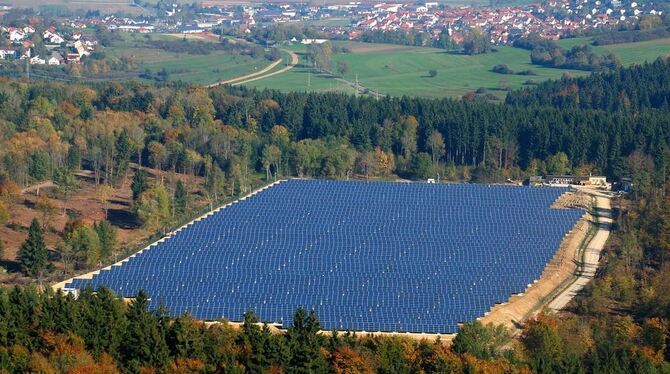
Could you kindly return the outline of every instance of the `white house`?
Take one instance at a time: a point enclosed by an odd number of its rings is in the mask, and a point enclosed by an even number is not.
[[[35,57],[30,58],[30,64],[33,65],[42,65],[46,64],[46,60],[43,59],[38,56],[33,56]]]
[[[52,44],[60,44],[64,42],[65,40],[61,36],[54,32],[48,30],[43,33],[43,39],[47,41]]]
[[[16,50],[8,49],[0,49],[0,59],[3,59],[16,58],[18,55]]]
[[[64,59],[63,58],[60,54],[56,53],[53,53],[49,59],[47,60],[47,64],[49,65],[56,66],[61,64],[64,63]]]
[[[22,30],[13,28],[9,30],[9,37],[10,41],[15,42],[23,40],[26,36],[25,32]]]

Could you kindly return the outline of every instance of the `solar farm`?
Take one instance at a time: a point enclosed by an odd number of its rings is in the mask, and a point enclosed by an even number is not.
[[[148,291],[153,308],[163,304],[171,315],[189,313],[198,319],[241,321],[245,311],[254,310],[262,321],[288,327],[296,308],[303,307],[316,311],[324,329],[378,332],[454,333],[460,324],[481,317],[497,303],[506,302],[511,295],[521,293],[540,276],[564,238],[585,212],[578,209],[555,209],[550,206],[568,189],[548,187],[539,188],[489,185],[307,180],[294,179],[279,182],[255,194],[228,205],[184,227],[118,265],[102,270],[91,278],[75,278],[64,288],[73,289],[107,287],[123,297],[133,297],[142,289]]]

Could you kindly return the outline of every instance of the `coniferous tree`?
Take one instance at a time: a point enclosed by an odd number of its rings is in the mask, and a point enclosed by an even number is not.
[[[140,169],[135,174],[133,177],[132,184],[131,183],[132,197],[133,201],[136,201],[138,199],[142,192],[146,191],[149,188],[148,177],[147,173],[144,170]]]
[[[184,214],[187,208],[187,192],[182,181],[178,180],[176,184],[174,195],[174,205],[173,203],[175,214],[179,215]]]
[[[48,265],[48,255],[46,246],[44,242],[43,231],[37,219],[33,219],[28,233],[28,237],[25,242],[21,245],[18,256],[23,269],[26,274],[34,276],[38,275],[46,269]]]
[[[289,363],[288,372],[293,373],[323,373],[327,372],[327,364],[320,350],[322,337],[317,334],[320,329],[320,324],[314,311],[307,312],[304,308],[299,308],[294,315],[293,324],[288,330],[286,335],[291,356]]]
[[[189,315],[184,315],[174,320],[169,329],[167,337],[167,342],[173,357],[177,358],[204,359],[204,342],[202,332],[194,318]]]
[[[128,322],[121,349],[122,362],[124,362],[130,370],[136,372],[140,367],[150,366],[158,368],[164,367],[167,363],[169,356],[169,352],[166,340],[165,332],[160,321],[159,316],[149,310],[149,301],[148,296],[144,291],[140,291],[129,307],[126,314]]]

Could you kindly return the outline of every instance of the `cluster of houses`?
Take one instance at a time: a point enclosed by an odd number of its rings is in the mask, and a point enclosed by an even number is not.
[[[143,33],[162,32],[195,33],[207,32],[220,27],[234,28],[240,32],[249,33],[256,24],[291,22],[339,17],[352,20],[349,25],[321,27],[323,32],[329,38],[348,38],[356,41],[366,31],[389,31],[398,30],[427,32],[432,38],[438,39],[446,33],[453,42],[460,43],[471,29],[480,29],[489,35],[493,44],[505,44],[530,34],[537,34],[546,39],[555,39],[598,28],[613,28],[623,22],[634,22],[645,16],[662,15],[653,1],[638,2],[634,0],[544,0],[540,3],[520,6],[500,7],[449,7],[434,1],[426,1],[419,4],[375,2],[354,2],[334,4],[300,3],[263,3],[243,6],[237,5],[198,7],[196,12],[185,12],[182,4],[163,5],[157,17],[123,17],[112,15],[98,17],[55,20],[59,26],[37,31],[31,24],[20,27],[0,27],[0,34],[10,43],[0,43],[9,47],[0,47],[0,59],[30,59],[30,63],[56,65],[78,62],[98,47],[93,34],[84,32],[86,28],[96,27],[111,30]],[[34,53],[33,41],[35,33],[39,34],[48,54],[43,56]]]
[[[475,8],[466,6],[460,7],[447,7],[435,1],[428,1],[420,3],[353,2],[336,4],[298,3],[268,3],[245,6],[213,7],[205,8],[188,24],[176,24],[176,32],[195,33],[207,31],[222,25],[236,28],[241,32],[247,32],[258,23],[271,23],[294,22],[335,17],[351,18],[351,25],[323,27],[323,31],[331,37],[358,39],[363,32],[377,30],[382,31],[405,30],[424,31],[436,39],[446,32],[454,42],[461,43],[468,30],[477,29],[487,32],[493,44],[505,44],[530,34],[537,34],[544,38],[556,40],[566,35],[572,35],[598,28],[613,28],[623,22],[635,22],[645,15],[661,15],[663,11],[657,10],[653,1],[639,2],[632,0],[545,0],[538,3],[521,6]],[[111,27],[141,32],[150,32],[162,27],[159,21],[153,24],[138,24],[126,19],[124,24]],[[180,5],[174,4],[164,11],[166,16],[177,15],[182,12]]]
[[[599,28],[613,28],[622,22],[635,22],[645,15],[659,15],[663,13],[655,9],[653,2],[638,3],[634,1],[618,0],[551,0],[541,3],[523,6],[488,8],[473,8],[469,7],[449,8],[441,7],[435,2],[428,2],[418,5],[379,3],[352,3],[345,5],[332,5],[328,8],[344,10],[350,15],[359,18],[353,26],[332,28],[329,31],[335,34],[345,34],[354,40],[363,32],[373,30],[385,31],[398,30],[427,32],[438,39],[442,33],[447,33],[454,42],[462,42],[464,34],[471,29],[478,29],[487,32],[493,44],[505,44],[530,34],[537,34],[544,38],[556,40],[565,35],[571,35]]]
[[[26,60],[33,65],[56,65],[77,63],[81,62],[82,57],[89,55],[94,51],[98,44],[94,35],[82,33],[81,29],[87,28],[85,24],[77,21],[68,23],[68,32],[59,32],[54,25],[40,31],[30,24],[22,27],[10,27],[0,26],[0,38],[7,38],[2,44],[7,46],[0,48],[0,60]],[[41,50],[43,54],[37,52],[35,42],[41,39]]]

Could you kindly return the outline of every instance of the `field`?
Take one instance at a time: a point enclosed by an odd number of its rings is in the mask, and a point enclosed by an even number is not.
[[[348,47],[353,53],[339,53],[334,56],[334,60],[347,62],[349,68],[344,78],[353,81],[357,79],[363,86],[375,91],[396,96],[408,95],[434,97],[445,96],[460,96],[468,92],[483,88],[500,97],[506,93],[501,88],[519,88],[530,80],[536,82],[548,79],[556,79],[567,73],[574,76],[586,75],[590,72],[540,67],[530,64],[529,51],[505,46],[497,48],[497,52],[474,56],[446,52],[438,49],[349,42],[335,42],[335,44]],[[309,88],[307,84],[307,68],[300,66],[285,74],[249,84],[253,87],[286,90],[306,90],[313,91],[344,90],[351,91],[350,87],[327,77],[316,77],[312,74]],[[599,52],[611,51],[619,57],[624,65],[653,60],[661,55],[670,54],[670,40],[663,39],[649,42],[622,44],[593,48]],[[531,70],[535,75],[530,76],[497,74],[489,70],[497,64],[506,64],[514,71]],[[567,39],[560,43],[567,48],[573,45],[587,43],[588,39]],[[428,76],[428,70],[436,70],[438,75],[433,78]],[[297,51],[304,54],[305,48],[301,46],[292,46]]]
[[[652,61],[661,56],[666,56],[670,55],[670,38],[653,40],[635,43],[631,43],[615,44],[603,46],[592,46],[593,50],[600,53],[604,53],[611,52],[618,56],[624,66],[647,61]],[[559,41],[559,44],[566,48],[576,45],[590,44],[590,38],[574,38]]]
[[[155,48],[147,48],[146,40],[144,35],[128,33],[122,33],[123,41],[113,43],[113,47],[107,48],[106,52],[117,57],[124,56],[129,56],[138,62],[138,67],[141,72],[148,69],[155,73],[165,69],[169,74],[169,80],[175,81],[179,80],[196,84],[207,84],[236,77],[262,69],[272,62],[264,58],[253,58],[249,56],[243,56],[224,51],[213,51],[209,54],[201,55],[193,55],[186,53],[175,53]],[[174,36],[155,34],[148,36],[155,40],[161,39],[176,40]]]
[[[217,210],[171,234],[164,240],[140,252],[120,264],[64,284],[67,289],[105,286],[126,297],[133,297],[140,288],[149,291],[153,308],[163,304],[171,315],[189,313],[199,320],[241,320],[244,312],[254,310],[263,321],[288,327],[291,322],[292,311],[301,306],[317,311],[324,330],[340,330],[426,333],[454,333],[460,323],[481,317],[496,304],[507,301],[511,295],[522,293],[540,277],[562,243],[564,236],[585,213],[580,209],[556,209],[551,206],[569,190],[562,188],[539,188],[466,184],[459,185],[415,183],[306,180],[289,180],[279,182],[253,195]]]
[[[98,10],[102,13],[114,13],[118,12],[131,15],[148,14],[154,13],[137,5],[131,0],[42,0],[38,1],[22,0],[7,0],[3,2],[18,8],[52,9],[85,10]]]

